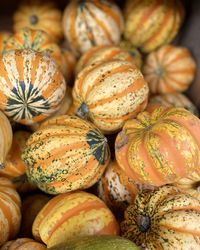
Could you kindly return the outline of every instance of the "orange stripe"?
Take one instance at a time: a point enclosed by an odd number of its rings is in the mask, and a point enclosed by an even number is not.
[[[176,57],[169,61],[167,62],[169,63],[165,63],[164,66],[167,67],[167,66],[173,64],[171,63],[176,63],[178,61],[183,59],[187,59],[189,56],[190,55],[186,52],[181,52],[181,53],[176,56]]]
[[[73,42],[73,47],[74,47],[78,50],[80,46],[79,45],[77,38],[76,30],[75,23],[76,25],[77,11],[77,3],[74,1],[72,1],[69,7],[67,15],[68,13],[69,17],[70,23],[71,24],[69,28],[69,35],[71,36],[70,38],[72,44]]]

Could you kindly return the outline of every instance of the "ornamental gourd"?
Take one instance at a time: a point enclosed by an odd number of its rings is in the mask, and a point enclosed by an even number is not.
[[[66,115],[53,118],[43,123],[35,133],[31,136],[27,142],[27,146],[23,153],[22,157],[27,167],[27,173],[29,178],[42,190],[51,194],[65,193],[75,190],[89,188],[99,180],[110,160],[110,153],[106,138],[103,135],[98,129],[88,122],[74,116],[68,116]]]
[[[7,41],[11,35],[11,33],[6,31],[2,31],[4,32],[0,32],[0,54],[4,52],[3,51]]]
[[[193,80],[195,75],[196,68],[196,64],[192,56],[187,48],[182,47],[178,47],[171,45],[167,45],[160,48],[156,51],[150,53],[147,57],[143,67],[143,71],[144,77],[149,84],[150,92],[153,94],[163,94],[186,91]]]
[[[21,205],[21,201],[19,196],[10,180],[6,178],[0,177],[0,229],[0,246],[3,244],[7,241],[16,237],[19,231],[21,219],[21,214],[20,209]]]
[[[62,37],[63,35],[61,23],[62,19],[62,14],[60,10],[55,7],[54,3],[49,1],[47,2],[36,0],[37,1],[33,0],[29,1],[26,1],[22,3],[16,11],[13,18],[14,23],[14,27],[13,27],[15,32],[21,30],[21,29],[26,27],[37,30],[42,30],[49,34],[54,41],[59,41]]]
[[[177,182],[180,179],[188,176],[197,171],[197,167],[200,163],[200,120],[187,110],[180,108],[167,108],[161,107],[154,110],[153,113],[143,112],[138,115],[136,119],[131,119],[125,123],[122,131],[117,136],[115,144],[115,151],[117,162],[124,172],[131,178],[136,181],[156,186]]]
[[[88,66],[79,73],[74,86],[72,94],[73,94],[73,102],[77,110],[76,114],[81,117],[91,121],[100,129],[105,133],[113,133],[119,130],[128,119],[135,116],[140,112],[144,110],[146,106],[148,98],[148,87],[139,69],[134,64],[127,61],[115,60],[111,60],[107,62],[98,62]]]
[[[81,53],[82,54],[92,47],[98,45],[119,44],[124,25],[122,15],[120,9],[115,5],[113,1],[103,0],[105,1],[94,0],[96,1],[90,0],[72,0],[66,8],[64,12],[63,21],[63,28],[65,36],[68,41],[70,47],[78,57]]]
[[[6,242],[0,249],[1,250],[18,250],[16,249],[25,250],[45,250],[47,249],[46,246],[33,240],[34,239],[24,238],[18,238],[18,239],[11,241]]]
[[[134,203],[128,207],[125,213],[125,218],[121,225],[122,236],[130,240],[131,240],[139,246],[142,246],[146,249],[153,250],[164,249],[162,250],[187,249],[200,249],[200,201],[172,186],[164,186],[156,190],[149,193],[142,193],[137,196]]]
[[[33,234],[36,240],[44,242],[48,248],[67,241],[74,237],[78,236],[101,235],[119,235],[119,227],[117,222],[114,216],[111,212],[101,200],[94,195],[85,192],[79,191],[66,194],[62,194],[55,197],[50,200],[43,208],[39,213],[36,218],[33,225]]]
[[[0,75],[1,79],[0,86],[0,109],[11,119],[16,122],[28,125],[29,124],[43,120],[48,117],[59,109],[66,90],[66,84],[62,74],[53,60],[48,56],[44,55],[41,53],[30,50],[17,50],[13,51],[10,51],[0,56]]]
[[[124,35],[125,39],[131,41],[132,45],[139,49],[143,52],[148,53],[154,50],[162,45],[170,43],[175,37],[179,30],[184,19],[184,9],[181,0],[170,0],[166,1],[162,0],[161,1],[153,0],[145,0],[141,1],[133,0],[128,0],[126,1],[124,17],[125,15],[125,26]]]

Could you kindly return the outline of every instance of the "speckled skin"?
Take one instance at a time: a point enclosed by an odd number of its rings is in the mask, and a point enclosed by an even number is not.
[[[156,109],[155,109],[153,113],[143,112],[138,115],[136,119],[132,119],[126,122],[121,132],[117,136],[115,144],[115,153],[118,164],[127,175],[134,180],[143,183],[158,186],[175,182],[181,178],[188,176],[197,170],[197,166],[200,166],[200,120],[190,112],[181,108],[165,108],[161,107]]]
[[[50,57],[34,51],[25,49],[26,50],[18,50],[10,51],[1,56],[0,57],[0,76],[1,80],[0,85],[0,109],[4,111],[9,118],[16,122],[28,125],[43,120],[48,117],[59,109],[66,90],[66,84],[63,76],[55,63]]]
[[[11,35],[11,33],[4,31],[6,32],[2,31],[0,33],[0,54],[3,52],[5,45],[7,41]]]
[[[139,49],[143,52],[148,53],[163,45],[171,42],[177,34],[184,19],[184,11],[183,6],[180,0],[158,0],[145,0],[141,1],[135,0],[128,0],[126,1],[124,17],[125,15],[125,24],[124,37],[132,43],[132,45]]]
[[[62,194],[55,197],[48,202],[39,213],[36,218],[33,225],[33,234],[36,240],[42,241],[46,244],[48,248],[63,243],[72,238],[78,236],[101,235],[119,235],[119,227],[117,222],[115,218],[111,212],[101,200],[95,196],[85,192],[79,191],[66,194]]]
[[[33,240],[34,239],[24,238],[20,238],[6,243],[0,248],[0,250],[19,250],[45,250],[47,249],[46,246]]]
[[[15,190],[13,185],[10,180],[6,178],[0,177],[0,246],[6,242],[7,240],[12,239],[17,236],[17,235],[19,231],[21,219],[21,211],[20,213],[21,202],[20,198],[18,194]]]
[[[200,201],[199,201],[191,196],[184,193],[172,186],[162,186],[158,190],[147,193],[143,193],[137,196],[134,204],[128,207],[125,213],[125,220],[121,223],[122,236],[131,240],[138,245],[143,245],[145,249],[152,250],[172,250],[176,249],[185,250],[200,249]]]
[[[79,73],[72,92],[73,96],[74,104],[77,110],[77,115],[83,118],[86,118],[90,120],[100,129],[105,133],[113,133],[121,129],[126,120],[136,116],[140,112],[144,110],[147,104],[148,98],[148,87],[139,69],[133,64],[127,61],[115,60],[111,60],[107,62],[98,62],[88,66]]]
[[[120,9],[114,3],[114,1],[109,1],[105,0],[101,1],[97,0],[83,0],[85,1],[72,0],[66,8],[64,12],[63,21],[63,28],[65,36],[71,48],[78,57],[92,47],[98,45],[119,44],[124,25],[122,15]]]
[[[144,64],[142,72],[143,72],[145,80],[148,82],[151,94],[163,94],[186,91],[194,79],[196,70],[196,63],[190,52],[187,48],[170,45],[165,45],[167,46],[163,46],[156,51],[150,53],[147,57]]]
[[[110,152],[107,140],[100,131],[88,122],[74,116],[68,116],[66,115],[53,118],[43,123],[37,131],[31,136],[27,142],[27,146],[22,156],[23,159],[27,167],[27,173],[29,177],[39,188],[48,193],[53,194],[64,193],[79,189],[84,189],[88,188],[94,184],[99,180],[110,160]]]

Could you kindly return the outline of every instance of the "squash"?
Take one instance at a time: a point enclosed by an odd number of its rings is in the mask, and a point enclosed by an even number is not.
[[[139,246],[142,246],[146,249],[153,250],[164,249],[162,250],[187,249],[200,249],[200,226],[199,222],[200,218],[200,201],[199,201],[191,196],[184,193],[175,187],[171,186],[163,186],[152,192],[139,194],[136,198],[134,204],[130,205],[125,212],[125,216],[124,220],[121,224],[121,228],[122,236],[130,240],[131,240]]]
[[[119,235],[119,227],[117,222],[115,218],[111,212],[101,200],[94,195],[81,191],[71,193],[58,195],[49,201],[38,214],[33,224],[33,234],[36,240],[44,242],[47,246],[49,248],[69,240],[73,237],[81,236],[96,235]]]
[[[7,31],[1,31],[0,34],[0,54],[4,52],[3,51],[7,41],[11,35],[11,33]]]
[[[45,119],[55,112],[60,108],[61,102],[65,94],[66,84],[63,76],[55,63],[50,57],[38,52],[24,49],[25,50],[20,50],[10,51],[0,56],[0,75],[1,79],[0,86],[0,109],[11,119],[16,122],[28,125]]]
[[[133,46],[140,49],[143,53],[148,53],[152,51],[165,44],[169,43],[174,39],[180,28],[182,24],[184,19],[185,13],[181,0],[170,0],[166,1],[162,0],[161,1],[153,0],[145,0],[141,1],[133,0],[128,0],[126,1],[124,17],[125,15],[125,25],[124,36],[126,40],[130,41]]]
[[[20,213],[21,202],[20,198],[18,194],[15,190],[13,185],[10,180],[6,178],[0,177],[0,246],[6,242],[7,241],[16,237],[19,231],[21,219],[21,211]]]
[[[193,80],[195,75],[196,68],[196,64],[192,56],[187,48],[182,47],[178,47],[171,45],[166,45],[153,52],[148,55],[144,64],[143,71],[144,77],[149,84],[150,92],[153,94],[163,94],[186,91]]]
[[[115,144],[115,152],[117,161],[122,170],[132,179],[135,181],[156,186],[177,182],[180,179],[188,176],[194,172],[199,171],[200,161],[200,120],[187,110],[180,108],[167,108],[161,107],[154,110],[153,113],[143,112],[138,115],[136,119],[131,119],[125,123],[122,131],[117,136]]]
[[[22,205],[21,211],[22,213],[22,220],[20,232],[20,237],[28,237],[32,238],[32,226],[35,219],[40,210],[43,208],[50,199],[50,197],[44,194],[34,194],[28,196],[23,200]]]
[[[54,41],[59,41],[63,36],[62,28],[61,24],[62,18],[62,14],[60,10],[56,8],[53,2],[48,1],[48,2],[36,0],[37,1],[33,0],[29,1],[26,1],[21,4],[14,14],[13,18],[14,24],[13,28],[15,32],[20,30],[26,27],[37,30],[42,30],[49,34]]]
[[[12,143],[13,136],[12,129],[11,125],[8,119],[4,114],[4,113],[0,111],[0,171],[3,167],[4,169],[4,165],[6,157],[11,147]]]
[[[77,237],[73,239],[68,240],[67,243],[55,246],[49,249],[50,250],[109,250],[113,249],[116,250],[139,250],[135,244],[128,240],[118,236],[111,236],[107,235],[101,236],[102,235],[98,236],[93,236]]]
[[[62,54],[61,63],[61,70],[64,76],[67,81],[68,82],[69,82],[73,79],[75,68],[76,63],[76,59],[72,52],[71,53],[68,49],[62,48],[61,49]]]
[[[135,116],[140,112],[144,110],[147,104],[148,98],[148,87],[139,69],[134,64],[127,61],[115,60],[111,60],[106,62],[97,62],[84,68],[78,75],[72,92],[73,96],[73,103],[77,109],[76,113],[79,117],[87,119],[91,121],[100,129],[105,133],[113,133],[121,129],[125,122],[127,120]]]
[[[78,56],[82,54],[88,50],[92,47],[98,45],[119,44],[124,25],[122,15],[120,10],[114,2],[106,0],[102,1],[97,0],[93,1],[89,0],[72,0],[66,8],[64,12],[63,21],[63,26],[64,34],[67,40],[72,51]]]
[[[100,45],[102,46],[97,46],[93,47],[86,52],[79,60],[76,66],[76,75],[87,66],[91,65],[96,62],[101,61],[107,61],[116,59],[117,60],[123,60],[128,61],[134,64],[135,64],[135,62],[131,55],[126,51],[122,49],[119,47],[112,45]]]
[[[27,173],[30,180],[38,186],[42,190],[50,194],[66,193],[75,190],[89,188],[99,180],[110,160],[110,152],[107,140],[100,131],[91,124],[75,116],[68,116],[67,115],[53,118],[43,123],[39,128],[27,141],[27,146],[23,152],[22,157],[27,167]]]
[[[183,94],[179,93],[172,93],[170,94],[164,94],[151,97],[147,106],[146,110],[150,112],[151,112],[155,109],[161,105],[161,106],[168,107],[177,107],[184,108],[192,113],[197,116],[199,116],[199,114],[198,110],[194,104],[188,99],[188,97]]]
[[[18,238],[18,239],[11,241],[6,242],[0,249],[1,250],[18,250],[16,249],[25,250],[45,250],[47,249],[46,246],[31,239],[27,238]]]

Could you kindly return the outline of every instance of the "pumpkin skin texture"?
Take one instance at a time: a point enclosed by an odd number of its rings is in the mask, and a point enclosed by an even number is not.
[[[20,213],[21,202],[20,198],[18,194],[15,190],[13,185],[10,180],[6,178],[0,177],[0,246],[6,242],[8,240],[12,239],[18,235],[21,219],[21,211]]]
[[[115,60],[111,60],[107,62],[98,62],[86,67],[78,75],[72,92],[73,98],[73,103],[77,110],[76,114],[81,117],[91,121],[106,134],[113,133],[121,129],[125,121],[135,116],[140,112],[144,110],[147,104],[148,98],[148,87],[139,69],[133,64],[127,61]]]
[[[32,1],[27,2],[25,2],[19,6],[19,7],[16,11],[13,18],[14,23],[14,27],[13,27],[15,32],[27,27],[31,29],[38,30],[42,30],[46,32],[46,33],[50,35],[51,39],[57,42],[62,38],[63,34],[61,24],[62,18],[62,14],[60,10],[56,8],[52,2],[47,2],[35,0]]]
[[[152,185],[159,186],[175,182],[182,178],[188,176],[194,172],[199,171],[197,167],[200,163],[200,120],[187,110],[180,108],[165,108],[162,107],[155,109],[153,113],[144,112],[139,114],[136,119],[132,119],[126,122],[121,132],[117,136],[115,144],[115,151],[117,162],[126,174],[135,181]]]
[[[125,218],[121,225],[122,236],[131,240],[139,246],[143,245],[145,249],[154,250],[161,249],[166,250],[183,249],[181,250],[194,249],[199,249],[200,245],[200,226],[199,222],[200,218],[200,201],[199,201],[191,196],[184,193],[175,187],[171,186],[164,186],[156,190],[149,193],[141,193],[136,198],[134,204],[130,205],[125,212]]]
[[[33,234],[36,240],[42,241],[46,244],[48,248],[65,242],[73,237],[79,236],[100,235],[119,235],[119,227],[117,222],[114,216],[111,212],[101,200],[95,196],[85,192],[79,191],[66,194],[62,194],[55,197],[48,202],[39,213],[36,218],[33,225]]]
[[[120,9],[115,5],[113,1],[85,0],[86,1],[72,0],[66,8],[64,12],[63,21],[63,26],[64,34],[69,44],[71,50],[78,56],[82,54],[94,46],[99,45],[119,44],[124,25],[122,15]]]
[[[192,56],[187,48],[172,46],[174,45],[166,45],[153,52],[148,55],[144,64],[143,71],[144,76],[149,85],[150,91],[153,94],[163,94],[186,91],[193,80],[195,75],[196,68],[196,64]]]
[[[0,54],[4,52],[3,51],[7,41],[11,35],[11,33],[6,31],[4,32],[5,31],[1,32],[0,33]]]
[[[125,39],[131,42],[131,44],[145,53],[148,53],[154,50],[163,45],[171,42],[177,34],[180,27],[184,19],[185,13],[183,6],[180,0],[172,0],[166,1],[162,0],[160,1],[152,0],[154,1],[148,0],[141,1],[133,0],[126,1],[125,10],[124,17],[125,15],[125,26],[124,35]]]
[[[8,153],[11,147],[12,143],[13,136],[12,129],[11,125],[8,119],[4,114],[4,113],[0,111],[0,169],[4,167],[5,160]]]
[[[38,186],[42,190],[47,193],[52,194],[64,193],[76,190],[89,188],[99,180],[110,160],[110,152],[107,140],[100,131],[91,124],[75,116],[68,116],[66,115],[53,118],[43,123],[37,131],[31,136],[27,142],[27,146],[22,155],[22,157],[27,167],[27,173],[30,180]]]
[[[1,250],[19,250],[17,249],[24,250],[45,250],[47,249],[46,246],[33,240],[34,239],[24,238],[20,238],[15,240],[6,242],[0,249]]]
[[[44,55],[41,53],[30,50],[16,50],[14,51],[10,51],[1,56],[0,57],[0,77],[3,79],[0,83],[0,98],[1,100],[0,107],[9,118],[16,122],[27,125],[44,120],[59,109],[66,90],[66,84],[62,74],[53,60],[48,56]]]

